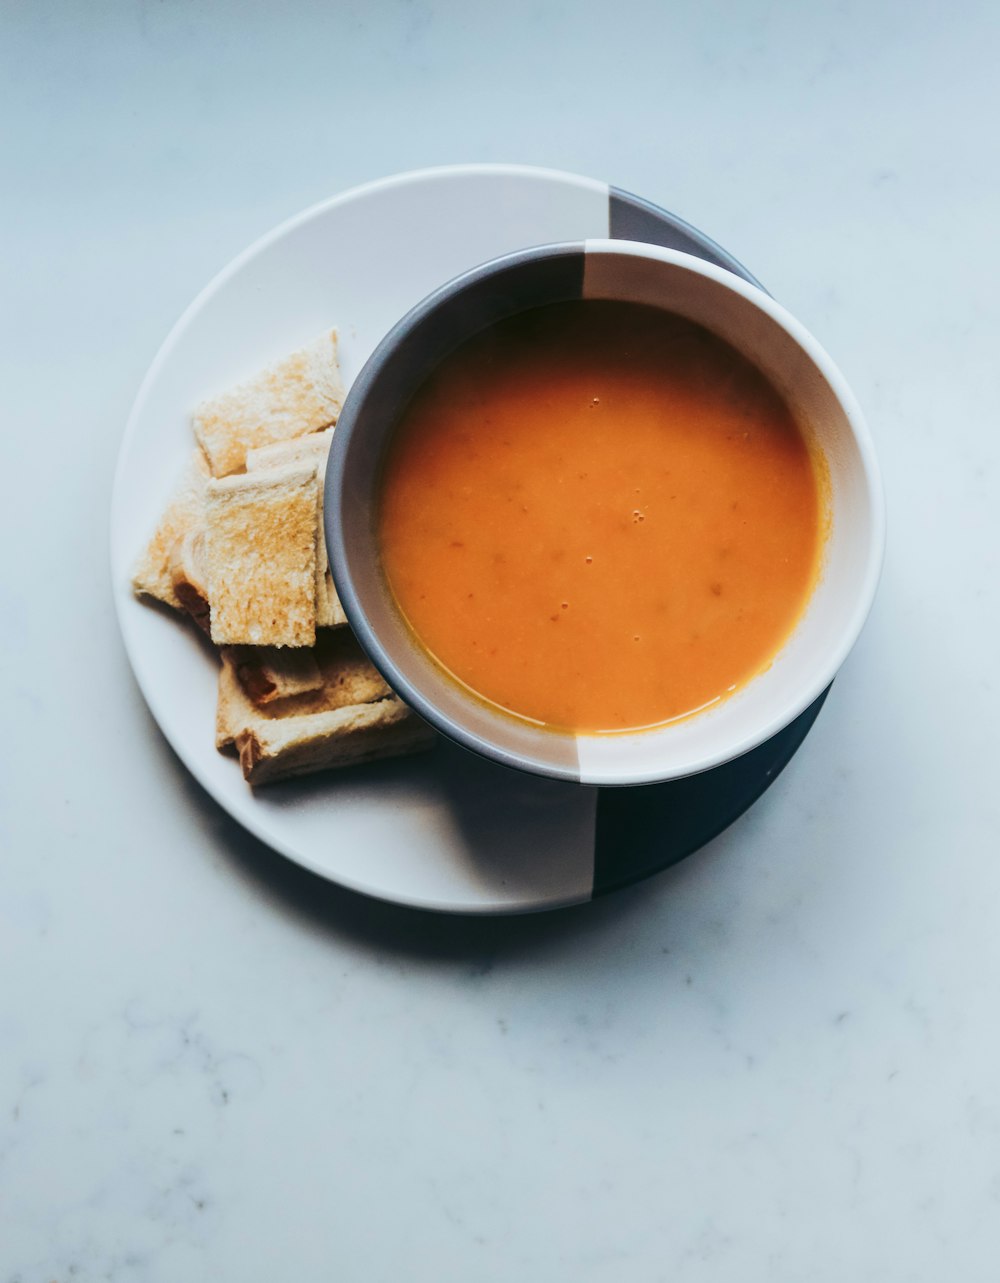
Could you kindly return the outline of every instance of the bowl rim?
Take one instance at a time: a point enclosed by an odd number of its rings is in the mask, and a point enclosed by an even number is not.
[[[526,247],[488,260],[442,283],[401,317],[376,346],[349,390],[333,437],[325,478],[324,523],[329,562],[347,619],[367,655],[399,696],[438,731],[465,748],[502,765],[544,777],[581,783],[581,772],[556,761],[545,761],[508,750],[458,723],[441,710],[401,671],[384,647],[358,594],[340,518],[346,494],[346,456],[366,401],[402,342],[428,319],[474,285],[522,265],[573,255],[616,255],[669,264],[709,279],[745,299],[783,329],[816,366],[844,413],[860,459],[870,519],[870,531],[864,568],[850,610],[839,630],[839,641],[824,666],[751,733],[713,752],[694,757],[681,768],[664,771],[662,766],[610,776],[587,774],[585,784],[614,787],[659,783],[696,775],[740,757],[781,731],[826,691],[858,639],[872,607],[885,557],[885,497],[873,439],[857,400],[833,359],[801,322],[762,288],[730,271],[685,252],[645,243],[603,237]],[[616,733],[616,737],[637,741],[658,731],[654,728]],[[582,733],[553,733],[553,740],[603,738]],[[471,692],[465,698],[481,707],[485,701]]]

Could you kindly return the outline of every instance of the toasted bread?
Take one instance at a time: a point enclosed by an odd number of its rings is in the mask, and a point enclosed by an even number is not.
[[[205,505],[205,575],[211,611],[211,638],[219,645],[310,646],[315,642],[318,479],[315,466],[291,465],[258,473],[247,473],[208,482]]]
[[[220,684],[217,746],[222,747],[234,740],[241,730],[261,719],[278,719],[333,710],[355,704],[369,703],[391,694],[390,688],[364,654],[350,629],[319,631],[316,646],[306,651],[281,651],[278,655],[304,655],[310,657],[318,669],[320,681],[315,688],[259,706],[248,691],[238,669],[249,650],[237,647],[225,647],[221,653],[223,666],[233,677]]]
[[[190,455],[177,487],[149,543],[133,571],[132,584],[136,593],[155,598],[178,610],[185,608],[173,584],[172,563],[173,553],[178,541],[202,524],[209,470],[204,454],[197,447]]]
[[[251,727],[235,741],[244,778],[255,787],[287,778],[323,770],[358,765],[431,748],[434,741],[433,731],[395,695],[370,704],[352,705],[330,712],[294,717]]]
[[[316,605],[318,627],[334,627],[347,623],[346,615],[337,595],[328,561],[323,520],[323,506],[326,464],[333,435],[333,428],[319,433],[250,450],[247,455],[246,464],[247,472],[260,472],[273,467],[292,463],[305,464],[315,462],[318,474],[319,498],[317,513],[317,560]]]
[[[246,779],[255,786],[291,776],[334,767],[342,767],[428,748],[434,741],[433,732],[394,695],[362,654],[348,629],[324,634],[315,653],[324,683],[322,689],[258,707],[243,688],[238,671],[239,652],[226,648],[222,653],[217,712],[216,746],[223,751],[236,749]]]
[[[238,752],[245,777],[254,787],[294,775],[374,760],[431,746],[435,733],[393,693],[364,655],[346,623],[327,562],[322,504],[326,464],[332,432],[343,401],[335,330],[229,392],[202,405],[193,418],[199,447],[134,574],[135,590],[186,611],[221,649],[216,742],[220,750]]]
[[[207,457],[213,477],[221,477],[238,471],[246,465],[247,451],[319,431],[335,423],[343,403],[344,391],[338,363],[337,334],[334,329],[225,393],[200,404],[193,417],[194,432]]]
[[[338,627],[347,624],[347,617],[336,590],[330,569],[326,565],[321,581],[317,586],[317,625],[325,627]],[[323,560],[326,561],[326,547],[321,528],[320,536]]]

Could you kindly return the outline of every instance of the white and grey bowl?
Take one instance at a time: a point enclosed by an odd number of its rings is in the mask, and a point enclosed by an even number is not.
[[[741,756],[786,727],[825,691],[859,635],[873,600],[884,551],[884,505],[874,448],[855,399],[828,355],[799,323],[759,287],[714,264],[675,250],[630,241],[589,240],[530,248],[495,259],[448,282],[411,310],[382,340],[352,386],[335,433],[326,479],[325,520],[329,555],[340,597],[359,641],[391,686],[422,716],[457,743],[504,765],[554,778],[601,785],[641,784],[690,776]],[[771,666],[729,699],[704,712],[658,729],[606,735],[557,732],[513,717],[474,698],[440,668],[414,638],[395,603],[379,562],[376,517],[382,462],[395,426],[413,394],[437,364],[469,337],[501,319],[536,306],[580,298],[632,301],[663,308],[699,323],[727,341],[763,371],[817,441],[830,467],[832,521],[821,577],[801,621]]]

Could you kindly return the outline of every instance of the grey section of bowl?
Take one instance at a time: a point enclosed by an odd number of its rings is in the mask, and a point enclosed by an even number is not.
[[[559,247],[521,251],[467,272],[436,291],[407,314],[380,343],[353,384],[338,422],[326,474],[324,521],[330,561],[341,602],[362,647],[393,689],[420,715],[459,744],[501,764],[575,782],[580,779],[576,737],[520,722],[468,697],[415,640],[396,605],[377,559],[377,498],[385,449],[400,415],[431,369],[466,339],[502,319],[528,307],[581,298],[584,269],[583,244],[574,242]]]
[[[680,218],[630,193],[611,187],[609,191],[609,238],[627,240],[666,247],[690,254],[728,270],[767,293],[759,281],[736,259],[710,238]]]

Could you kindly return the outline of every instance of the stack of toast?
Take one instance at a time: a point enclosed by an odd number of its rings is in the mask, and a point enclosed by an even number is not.
[[[215,643],[220,657],[216,743],[220,751],[238,754],[245,778],[253,786],[304,773],[379,759],[431,746],[434,734],[389,688],[364,655],[349,628],[327,562],[322,513],[325,468],[332,434],[344,397],[334,330],[233,389],[199,406],[193,417],[196,444],[179,484],[133,574],[134,590],[189,616]]]

